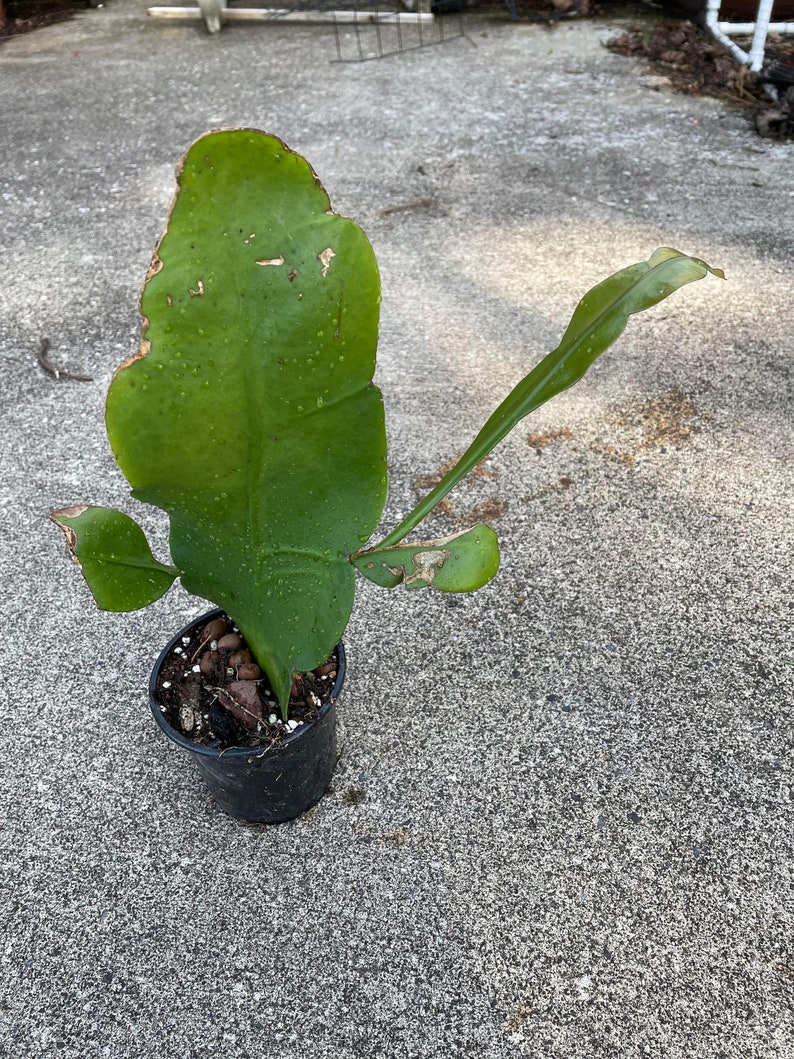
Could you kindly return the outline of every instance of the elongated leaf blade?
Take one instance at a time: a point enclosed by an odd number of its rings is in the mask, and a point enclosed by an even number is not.
[[[579,303],[559,346],[545,357],[511,392],[492,415],[458,462],[439,483],[378,546],[385,547],[395,545],[411,532],[459,481],[467,474],[528,414],[581,379],[589,367],[623,332],[630,316],[652,307],[686,284],[704,278],[708,273],[723,279],[723,273],[702,261],[669,248],[660,248],[646,261],[627,267],[593,287]]]
[[[155,560],[143,531],[133,519],[117,511],[99,507],[84,506],[67,508],[51,513],[50,519],[63,530],[72,557],[80,568],[100,609],[111,611],[129,611],[145,607],[160,598],[170,587],[180,571]]]
[[[305,160],[275,138],[246,128],[210,133],[191,147],[178,173],[179,190],[142,295],[141,306],[146,322],[141,353],[118,370],[107,398],[107,423],[111,445],[136,497],[165,509],[171,518],[171,549],[187,590],[210,599],[233,615],[284,705],[293,669],[310,670],[326,658],[346,626],[353,600],[355,573],[346,557],[369,538],[379,520],[386,494],[386,443],[381,393],[373,386],[380,294],[378,271],[370,244],[356,224],[331,212],[328,196]]]
[[[378,548],[362,551],[352,557],[351,561],[366,578],[383,587],[393,588],[400,584],[409,589],[432,587],[445,592],[470,592],[482,587],[495,575],[499,565],[499,549],[496,533],[486,525],[478,525],[472,529],[443,538],[386,548]]]

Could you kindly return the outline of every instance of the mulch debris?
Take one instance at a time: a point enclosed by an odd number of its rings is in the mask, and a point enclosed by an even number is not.
[[[752,119],[759,134],[766,137],[782,138],[794,136],[794,89],[786,83],[787,71],[791,69],[791,41],[781,35],[770,34],[767,41],[765,70],[760,74],[753,73],[734,59],[709,33],[690,20],[673,22],[632,24],[622,33],[608,42],[608,47],[621,54],[649,59],[666,78],[673,89],[684,93],[718,98],[730,106],[745,110]],[[763,86],[774,78],[777,84],[780,99],[774,103]],[[735,42],[746,51],[749,46],[749,41],[736,36]]]
[[[0,44],[5,39],[59,22],[71,19],[78,10],[100,6],[101,0],[5,0],[5,4],[0,0]]]

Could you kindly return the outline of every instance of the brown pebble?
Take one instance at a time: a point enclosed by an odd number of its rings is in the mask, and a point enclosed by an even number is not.
[[[217,618],[206,624],[202,632],[202,640],[217,640],[224,636],[227,632],[228,628],[226,621],[221,618]]]
[[[228,660],[228,664],[236,668],[249,663],[253,661],[251,652],[247,649],[241,649],[233,653]]]
[[[330,659],[313,670],[314,674],[320,677],[325,676],[336,677],[336,662]]]
[[[242,638],[239,634],[233,633],[227,633],[217,640],[218,648],[225,650],[235,651],[240,648],[243,642]]]
[[[199,663],[201,673],[208,677],[214,673],[220,657],[217,651],[207,651],[202,654]]]
[[[238,680],[243,681],[255,681],[261,679],[261,669],[254,663],[251,662],[240,665],[237,671]]]

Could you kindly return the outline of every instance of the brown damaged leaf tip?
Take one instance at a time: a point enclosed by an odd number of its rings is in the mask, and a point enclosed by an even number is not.
[[[78,506],[72,506],[51,512],[48,517],[64,534],[66,540],[67,546],[72,558],[78,567],[82,567],[76,555],[77,535],[72,527],[64,524],[61,520],[63,518],[73,519],[78,517],[88,510],[88,505],[80,505]]]
[[[146,284],[164,268],[163,261],[159,257],[157,250],[156,249],[153,255],[145,278],[144,285]]]

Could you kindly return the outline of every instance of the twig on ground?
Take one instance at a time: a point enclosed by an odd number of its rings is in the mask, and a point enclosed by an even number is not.
[[[92,377],[78,373],[74,373],[55,367],[47,356],[50,346],[48,339],[42,337],[37,356],[39,364],[50,374],[58,380],[63,379],[78,381],[93,381]]]

